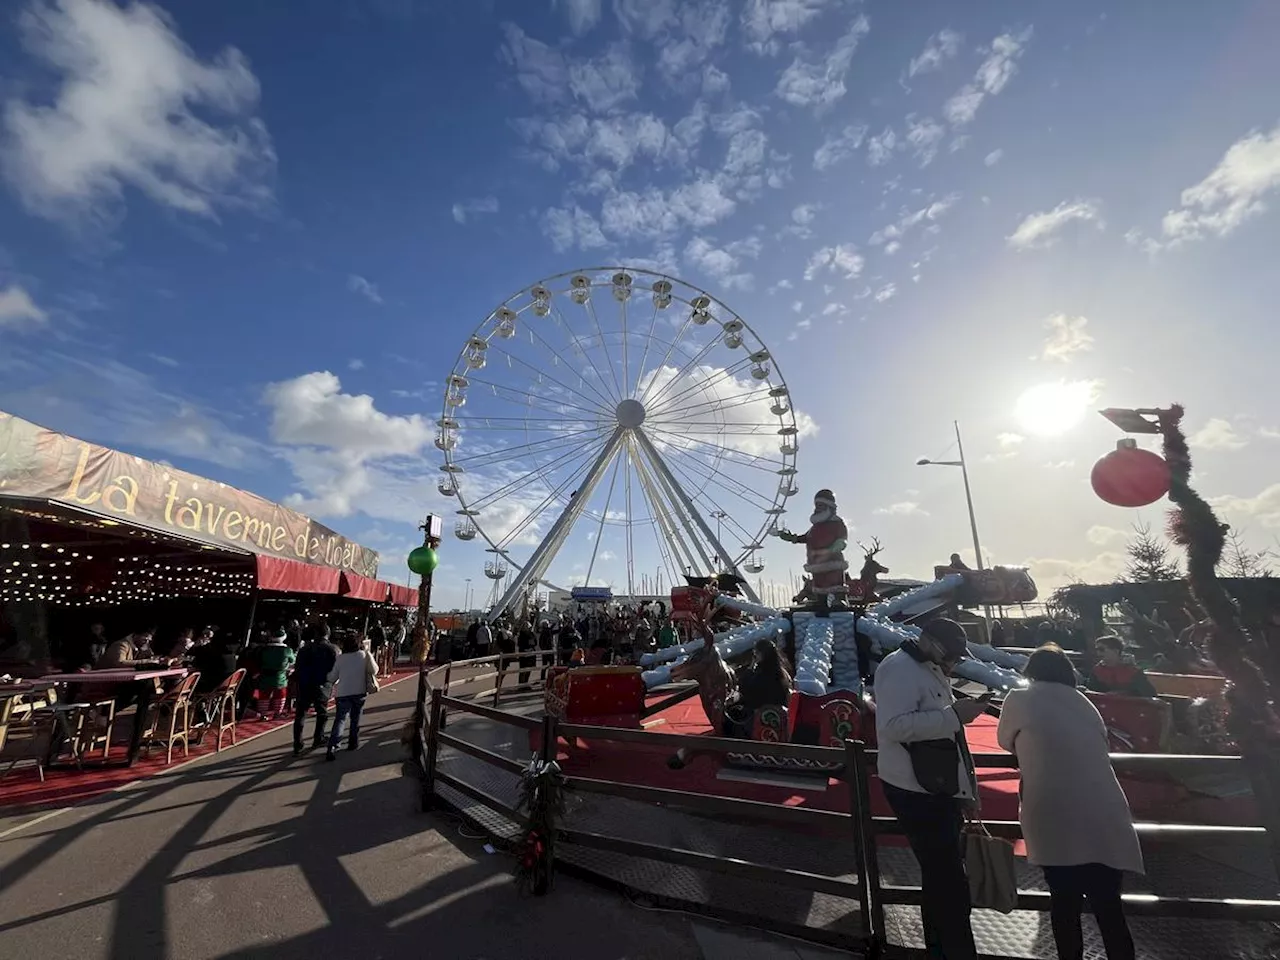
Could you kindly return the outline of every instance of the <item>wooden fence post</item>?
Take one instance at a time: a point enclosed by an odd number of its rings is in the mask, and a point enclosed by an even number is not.
[[[435,771],[439,745],[439,727],[442,714],[442,691],[434,688],[431,692],[431,702],[427,734],[426,759],[422,789],[421,806],[424,813],[433,807]]]

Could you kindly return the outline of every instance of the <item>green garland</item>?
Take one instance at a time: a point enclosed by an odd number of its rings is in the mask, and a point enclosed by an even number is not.
[[[1261,644],[1245,629],[1237,605],[1217,578],[1216,568],[1221,557],[1228,525],[1220,523],[1211,506],[1190,486],[1191,459],[1187,441],[1180,425],[1185,410],[1179,405],[1158,412],[1159,429],[1163,439],[1163,454],[1171,473],[1169,499],[1178,507],[1170,516],[1170,537],[1187,552],[1187,578],[1191,593],[1213,625],[1208,641],[1212,660],[1230,682],[1227,698],[1231,708],[1231,726],[1234,736],[1280,740],[1280,723],[1277,719],[1276,700],[1280,677],[1267,674],[1275,670],[1268,662]]]
[[[557,763],[534,757],[522,773],[516,809],[529,810],[525,836],[517,848],[516,881],[521,890],[536,896],[546,895],[552,883],[556,821],[565,814],[564,776]]]

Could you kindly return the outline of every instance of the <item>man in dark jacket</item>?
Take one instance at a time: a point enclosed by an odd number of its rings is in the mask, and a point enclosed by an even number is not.
[[[339,649],[327,640],[316,639],[305,644],[298,653],[294,668],[298,691],[293,730],[293,752],[296,757],[303,752],[303,733],[305,717],[309,708],[313,708],[316,716],[315,731],[311,748],[315,749],[323,745],[328,718],[328,702],[332,694],[332,684],[327,680],[339,654]]]

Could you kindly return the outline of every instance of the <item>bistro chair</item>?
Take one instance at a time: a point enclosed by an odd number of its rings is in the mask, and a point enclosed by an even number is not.
[[[53,744],[57,722],[51,713],[28,710],[21,719],[13,719],[13,710],[16,698],[0,699],[0,764],[8,763],[0,777],[6,776],[19,763],[34,763],[40,782],[44,782],[44,768],[47,756]]]
[[[237,692],[247,673],[246,669],[238,668],[213,690],[193,697],[192,704],[197,710],[197,729],[195,743],[201,743],[206,732],[211,730],[216,731],[216,751],[220,752],[224,733],[230,732],[232,744],[236,745],[236,720]]]
[[[181,739],[185,757],[189,755],[190,712],[192,692],[200,676],[199,672],[191,672],[162,697],[151,705],[151,710],[143,736],[144,750],[160,744],[166,745],[166,764],[171,763],[174,743]]]

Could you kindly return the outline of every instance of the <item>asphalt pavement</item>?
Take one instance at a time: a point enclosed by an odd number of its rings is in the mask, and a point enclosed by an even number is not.
[[[416,681],[410,678],[373,696],[366,710],[362,749],[326,764],[322,752],[293,759],[289,731],[281,730],[45,819],[0,821],[0,957],[68,956],[84,960],[207,960],[219,958],[439,958],[498,960],[700,957],[691,923],[680,915],[643,912],[612,893],[562,876],[548,898],[524,898],[515,890],[508,856],[485,853],[482,839],[469,839],[456,823],[418,809],[418,779],[404,761],[401,733],[410,714]]]

